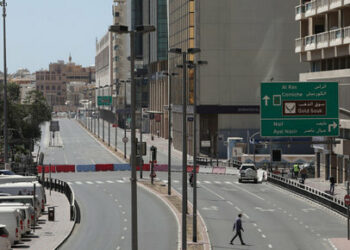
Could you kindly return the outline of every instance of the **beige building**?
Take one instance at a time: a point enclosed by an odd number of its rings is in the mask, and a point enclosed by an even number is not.
[[[227,148],[225,144],[227,137],[242,137],[245,143],[249,142],[249,136],[259,130],[260,83],[264,81],[297,81],[300,72],[304,72],[306,65],[300,64],[298,56],[294,52],[294,40],[298,33],[298,28],[295,24],[295,15],[289,11],[297,5],[297,1],[257,0],[222,0],[218,1],[208,0],[195,1],[181,0],[169,0],[168,12],[169,16],[169,48],[180,48],[185,51],[189,48],[200,48],[201,52],[193,56],[188,56],[186,60],[208,60],[208,65],[201,66],[197,71],[197,126],[196,131],[198,140],[197,145],[201,145],[200,141],[210,141],[211,147],[199,148],[200,152],[207,155],[217,155],[221,158],[227,158]],[[169,73],[178,72],[179,76],[173,78],[173,140],[175,148],[182,150],[182,71],[175,66],[183,63],[180,55],[169,54]],[[193,70],[188,72],[188,113],[192,113],[194,76]],[[193,122],[187,122],[188,139],[187,141],[188,149],[192,148],[192,140]]]
[[[349,102],[350,91],[350,0],[300,0],[295,8],[295,19],[298,23],[299,27],[299,35],[295,41],[295,51],[300,57],[300,61],[309,63],[309,71],[301,74],[299,78],[300,81],[330,81],[339,83],[339,102],[340,130],[339,143],[333,146],[327,145],[319,145],[315,146],[317,171],[318,176],[327,179],[333,174],[339,183],[345,180],[350,180],[350,163],[349,159],[350,147],[349,138],[350,140],[350,100]],[[329,138],[313,138],[320,140],[329,140]]]
[[[65,106],[67,98],[67,84],[70,82],[84,82],[88,84],[95,81],[95,67],[83,67],[72,62],[71,57],[69,57],[69,62],[64,64],[64,61],[59,61],[56,63],[50,63],[49,70],[42,70],[36,72],[36,88],[43,93],[49,105],[57,109],[61,109]]]

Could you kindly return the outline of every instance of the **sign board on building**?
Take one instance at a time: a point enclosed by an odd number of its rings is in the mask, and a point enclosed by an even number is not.
[[[98,106],[108,106],[112,105],[112,96],[98,96]]]
[[[201,143],[201,147],[204,147],[202,148],[206,147],[210,147],[211,145],[211,144],[210,140],[202,140]]]
[[[326,136],[338,136],[339,132],[338,83],[334,82],[284,82],[280,83],[270,82],[263,83],[261,85],[261,101],[260,105],[261,115],[261,136],[276,137],[284,137],[282,136],[295,137]]]

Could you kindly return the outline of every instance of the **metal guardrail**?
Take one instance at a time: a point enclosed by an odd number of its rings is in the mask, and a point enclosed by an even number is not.
[[[324,205],[329,208],[347,217],[347,208],[344,203],[344,201],[337,198],[331,195],[313,188],[301,183],[270,173],[268,173],[267,180],[272,183],[282,187],[299,194],[309,199]]]
[[[70,204],[70,219],[71,221],[75,221],[76,223],[80,223],[80,212],[79,207],[75,199],[75,195],[73,190],[71,186],[67,182],[56,179],[51,179],[51,181],[50,182],[50,178],[46,178],[43,182],[41,179],[39,181],[45,188],[59,192],[65,194]]]

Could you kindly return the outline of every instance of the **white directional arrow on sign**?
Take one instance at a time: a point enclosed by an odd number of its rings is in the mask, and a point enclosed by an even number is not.
[[[263,212],[273,212],[276,210],[274,209],[266,209],[259,207],[255,207],[255,209]]]
[[[331,128],[335,129],[337,126],[337,122],[336,124],[333,120],[333,123],[328,125],[328,132],[331,132]]]
[[[269,98],[266,94],[263,98],[263,99],[265,102],[265,106],[268,106],[268,101],[270,100],[270,96]]]

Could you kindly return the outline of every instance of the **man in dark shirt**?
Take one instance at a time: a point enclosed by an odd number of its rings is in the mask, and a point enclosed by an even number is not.
[[[233,231],[236,230],[236,233],[232,239],[231,238],[230,244],[233,245],[233,242],[236,237],[239,236],[240,240],[242,245],[246,245],[245,244],[242,239],[241,231],[245,232],[244,231],[244,230],[242,226],[242,222],[241,220],[242,214],[240,213],[239,215],[238,213],[238,217],[235,222],[233,226]]]

